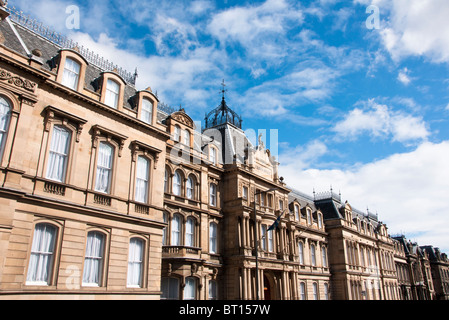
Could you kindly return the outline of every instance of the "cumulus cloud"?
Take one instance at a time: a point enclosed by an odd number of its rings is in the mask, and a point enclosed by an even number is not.
[[[445,0],[434,0],[430,1],[414,0],[398,0],[388,1],[377,1],[377,5],[385,12],[389,12],[388,24],[381,32],[382,39],[383,43],[394,59],[399,59],[409,56],[421,56],[426,57],[435,62],[449,62],[449,28],[447,28],[447,18],[449,15],[449,3]]]
[[[410,115],[403,111],[396,111],[386,105],[379,104],[372,100],[365,102],[363,108],[356,108],[351,111],[339,122],[331,129],[337,134],[337,138],[349,139],[351,140],[358,139],[362,134],[367,134],[374,138],[385,139],[390,139],[394,142],[408,143],[416,141],[422,141],[427,139],[430,134],[422,117]]]
[[[313,147],[297,148],[297,154],[292,156],[292,148],[286,153],[280,154],[280,173],[286,178],[286,182],[292,187],[312,194],[313,188],[319,191],[328,191],[331,184],[335,190],[341,189],[344,200],[348,200],[354,207],[364,211],[367,207],[373,212],[378,212],[380,220],[386,222],[391,234],[402,232],[409,234],[419,234],[418,241],[420,245],[431,244],[438,246],[445,251],[449,251],[449,221],[447,197],[449,190],[449,170],[447,170],[447,160],[449,156],[449,140],[438,144],[424,142],[412,152],[393,155],[381,160],[344,169],[327,170],[313,169],[312,163],[308,168],[304,169],[310,161],[303,154],[308,150],[320,150],[316,155],[320,156],[325,149]],[[287,160],[296,155],[297,162]]]

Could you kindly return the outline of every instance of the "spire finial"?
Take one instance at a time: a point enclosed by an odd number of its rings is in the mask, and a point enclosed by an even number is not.
[[[222,88],[220,91],[222,94],[223,101],[225,98],[225,94],[227,91],[228,90],[224,88],[226,87],[225,80],[223,79],[221,84]]]

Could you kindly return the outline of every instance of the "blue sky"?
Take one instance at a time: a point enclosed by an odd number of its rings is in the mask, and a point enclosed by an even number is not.
[[[152,88],[164,102],[172,106],[182,105],[194,120],[201,121],[206,113],[220,103],[220,83],[224,78],[228,91],[226,95],[228,105],[244,117],[244,129],[278,130],[280,171],[289,185],[309,194],[313,191],[341,190],[343,198],[360,210],[378,212],[380,220],[386,222],[391,234],[402,233],[423,245],[432,244],[449,252],[449,72],[449,26],[446,21],[449,11],[449,3],[445,0],[356,0],[350,1],[328,0],[293,1],[287,0],[245,1],[163,1],[142,0],[119,1],[11,0],[8,6],[14,6],[69,36],[130,71],[139,68],[138,89]],[[65,11],[69,5],[76,5],[80,11],[80,29],[68,29],[66,22],[70,15]],[[379,21],[379,28],[367,28],[367,22]],[[378,8],[380,14],[374,17],[368,8]]]

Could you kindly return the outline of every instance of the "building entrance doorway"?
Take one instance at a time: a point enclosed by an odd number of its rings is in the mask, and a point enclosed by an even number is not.
[[[263,278],[263,296],[264,300],[272,300],[273,298],[272,293],[273,293],[271,289],[271,284],[266,275],[264,275]]]

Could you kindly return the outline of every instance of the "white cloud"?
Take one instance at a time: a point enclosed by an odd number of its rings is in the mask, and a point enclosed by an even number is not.
[[[361,135],[366,133],[375,138],[385,139],[389,138],[393,141],[404,143],[426,140],[430,134],[426,127],[426,124],[421,117],[417,117],[407,114],[403,111],[395,111],[391,108],[385,105],[378,104],[374,100],[370,100],[365,103],[364,109],[356,108],[348,113],[344,119],[336,124],[332,130],[337,133],[337,138],[350,139],[356,139]]]
[[[286,183],[295,188],[311,194],[314,187],[318,191],[327,191],[332,184],[334,190],[342,190],[343,200],[348,200],[351,205],[360,210],[364,210],[368,207],[372,212],[378,212],[380,220],[386,222],[389,228],[389,233],[394,234],[403,231],[407,234],[419,234],[418,241],[420,245],[431,244],[439,247],[444,251],[449,251],[449,204],[446,197],[449,192],[449,170],[447,170],[447,160],[449,156],[449,140],[438,144],[427,142],[423,143],[414,151],[402,154],[396,154],[375,162],[356,166],[348,169],[325,170],[313,169],[304,169],[310,161],[307,157],[302,155],[306,150],[315,148],[297,148],[297,153],[288,152],[280,155],[280,174],[286,178]],[[292,157],[299,158],[297,162],[293,161]],[[322,153],[318,152],[316,161]],[[283,159],[288,159],[283,164]]]
[[[398,75],[398,80],[405,85],[409,85],[412,80],[409,75],[409,70],[406,68],[405,68],[401,70],[400,71]]]
[[[376,1],[382,12],[389,12],[389,16],[388,25],[381,32],[383,43],[394,59],[399,59],[409,56],[423,56],[428,58],[435,62],[449,62],[449,28],[447,28],[447,18],[449,15],[449,2],[446,0],[434,0],[430,1],[414,0],[399,0],[387,1]]]

